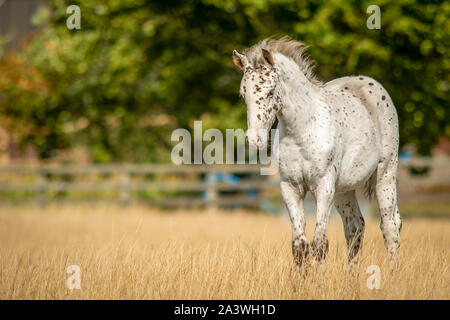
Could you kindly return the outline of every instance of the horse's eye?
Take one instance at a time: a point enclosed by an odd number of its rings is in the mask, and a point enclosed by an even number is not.
[[[273,95],[274,93],[274,89],[273,89],[268,93],[268,97],[274,96]]]

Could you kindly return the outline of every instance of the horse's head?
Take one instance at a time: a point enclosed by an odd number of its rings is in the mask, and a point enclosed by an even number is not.
[[[276,114],[280,109],[279,99],[277,93],[278,75],[274,67],[274,62],[271,53],[265,49],[261,49],[260,53],[260,58],[258,63],[251,63],[249,59],[245,54],[241,54],[234,50],[233,53],[233,62],[244,72],[240,88],[240,94],[244,99],[247,106],[247,123],[248,127],[247,134],[247,140],[250,146],[261,148],[266,147],[268,139],[268,133],[276,118]]]

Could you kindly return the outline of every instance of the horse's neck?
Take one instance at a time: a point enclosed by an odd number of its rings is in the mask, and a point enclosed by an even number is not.
[[[309,81],[297,65],[290,59],[285,57],[281,59],[279,77],[280,75],[280,84],[279,97],[281,101],[281,109],[277,116],[283,128],[283,135],[292,137],[299,141],[303,140],[302,135],[308,134],[303,131],[315,116],[323,112],[326,107],[321,98],[321,89]]]

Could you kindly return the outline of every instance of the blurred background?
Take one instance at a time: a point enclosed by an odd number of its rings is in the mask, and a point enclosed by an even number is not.
[[[20,204],[34,202],[44,205],[55,202],[116,201],[124,206],[137,201],[164,208],[205,206],[228,208],[244,207],[273,214],[285,211],[280,195],[277,176],[260,176],[258,166],[173,166],[169,157],[172,149],[171,132],[177,128],[193,129],[193,120],[203,120],[203,130],[210,128],[246,128],[246,107],[238,95],[241,72],[234,67],[231,57],[232,49],[241,50],[269,36],[279,37],[288,35],[311,46],[309,53],[316,62],[318,78],[326,82],[341,76],[361,74],[375,78],[388,90],[397,108],[400,122],[400,146],[399,193],[400,209],[403,216],[450,217],[450,109],[448,104],[450,84],[450,3],[445,1],[393,0],[374,1],[212,0],[184,1],[116,0],[107,1],[85,0],[0,0],[0,199],[2,203]],[[366,7],[378,4],[381,10],[381,29],[368,30]],[[65,10],[72,4],[80,7],[81,29],[68,30],[66,21],[72,15]],[[366,216],[375,212],[374,204],[364,200],[361,205]],[[308,201],[307,211],[312,212],[312,202]]]

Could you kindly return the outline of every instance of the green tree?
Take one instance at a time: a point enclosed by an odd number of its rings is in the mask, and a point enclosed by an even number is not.
[[[382,83],[392,96],[400,117],[401,144],[414,143],[422,154],[428,154],[440,134],[450,136],[448,100],[450,62],[448,50],[450,46],[449,27],[450,6],[447,2],[410,0],[390,1],[355,1],[233,0],[172,1],[114,0],[106,2],[95,0],[50,0],[47,7],[33,18],[42,28],[21,51],[4,56],[0,64],[0,123],[11,130],[16,140],[24,144],[30,143],[36,146],[42,158],[49,158],[58,150],[80,145],[87,146],[95,162],[122,161],[168,161],[171,147],[170,132],[177,127],[191,127],[194,119],[203,119],[205,125],[221,128],[245,128],[246,108],[237,95],[241,73],[231,64],[232,49],[242,49],[268,36],[289,35],[312,46],[309,54],[317,61],[319,78],[325,81],[344,75],[361,74],[373,77]],[[71,3],[81,7],[81,30],[67,30],[66,25],[66,9]],[[366,9],[372,3],[381,7],[381,30],[366,29]]]

